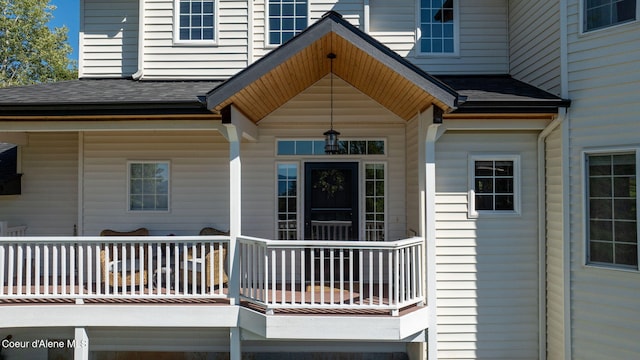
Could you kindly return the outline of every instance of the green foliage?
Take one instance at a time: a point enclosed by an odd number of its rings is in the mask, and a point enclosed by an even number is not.
[[[57,81],[77,78],[77,70],[75,62],[68,58],[73,49],[67,42],[67,34],[68,30],[66,27],[56,28],[52,31],[47,25],[56,6],[49,4],[49,0],[0,0],[0,87]]]

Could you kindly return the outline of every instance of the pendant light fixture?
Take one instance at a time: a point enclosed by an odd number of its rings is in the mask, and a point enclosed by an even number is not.
[[[326,57],[330,59],[330,129],[324,133],[325,139],[325,154],[334,154],[338,153],[339,148],[338,141],[338,136],[341,134],[333,129],[333,60],[337,56],[333,53],[329,53]]]

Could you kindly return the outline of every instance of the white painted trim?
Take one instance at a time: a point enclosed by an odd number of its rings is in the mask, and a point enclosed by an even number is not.
[[[435,57],[439,58],[454,57],[460,57],[460,16],[459,1],[453,1],[454,20],[454,51],[450,53],[441,53],[423,52],[421,48],[421,31],[420,27],[421,21],[421,0],[416,0],[415,21],[415,37],[416,51],[415,53],[417,58]]]
[[[578,26],[579,32],[579,36],[587,36],[591,34],[596,34],[607,30],[616,29],[625,25],[630,24],[637,23],[640,19],[640,5],[637,0],[634,0],[636,4],[636,9],[635,20],[631,20],[619,23],[612,24],[604,27],[587,31],[585,28],[585,0],[577,0],[578,4],[578,19],[579,23]]]
[[[75,328],[74,333],[74,360],[89,360],[89,339],[86,328],[82,327],[77,327],[79,328]]]
[[[362,25],[361,23],[364,32],[368,34],[370,33],[370,1],[368,0],[363,0],[363,14]]]
[[[171,213],[171,187],[172,169],[170,160],[134,160],[126,160],[126,167],[125,171],[126,175],[126,201],[125,205],[126,207],[125,211],[130,214],[138,214],[142,213],[146,214],[159,213]],[[131,182],[131,164],[167,164],[168,178],[167,191],[168,201],[166,210],[145,210],[141,209],[137,210],[131,210],[131,190],[130,186]]]
[[[582,265],[585,267],[607,270],[629,272],[638,273],[640,270],[640,263],[634,268],[611,264],[598,264],[589,262],[589,243],[590,239],[589,235],[589,217],[588,213],[589,209],[588,202],[588,169],[586,165],[587,156],[601,154],[606,155],[615,154],[634,153],[636,162],[636,178],[640,178],[640,148],[636,145],[629,146],[620,146],[589,148],[583,148],[580,157],[582,206],[580,210],[582,219],[581,229],[584,235],[582,239],[581,253]],[[636,211],[636,226],[640,225],[640,212]],[[636,196],[636,210],[640,204],[640,196]],[[640,244],[640,235],[636,234],[636,244]],[[637,254],[639,260],[640,258],[640,246],[637,246]]]
[[[547,315],[546,306],[547,301],[546,290],[547,271],[546,262],[547,230],[546,232],[546,204],[547,200],[546,181],[546,151],[545,140],[564,120],[566,112],[566,108],[560,108],[558,117],[539,134],[537,143],[538,171],[538,256],[538,274],[539,278],[538,295],[539,330],[538,331],[539,360],[546,360],[547,356],[547,332],[546,319]]]
[[[240,282],[239,275],[240,270],[239,263],[239,256],[237,256],[237,237],[241,235],[242,217],[242,177],[241,154],[241,132],[234,124],[225,124],[224,136],[229,142],[229,177],[230,183],[229,192],[229,211],[230,231],[229,257],[232,261],[229,266],[229,294],[230,304],[235,305],[239,304],[240,289],[239,286]]]
[[[572,240],[571,233],[571,191],[570,178],[571,170],[570,139],[571,119],[568,111],[562,127],[562,182],[563,242],[563,293],[564,305],[563,303],[564,315],[563,323],[564,331],[564,359],[572,359],[572,306],[571,308],[572,300],[571,257],[571,244]]]
[[[79,19],[78,54],[78,78],[84,78],[84,53],[85,45],[84,47],[85,29],[85,1],[80,1],[79,8],[80,6],[79,13]]]
[[[521,155],[514,153],[469,153],[468,158],[468,218],[504,217],[517,217],[521,216],[521,199],[522,195],[521,188],[522,177],[521,172]],[[513,187],[514,205],[514,210],[475,210],[475,162],[484,160],[491,161],[513,161],[514,171],[513,177],[514,181]]]
[[[551,121],[550,119],[532,119],[534,120],[520,119],[516,120],[510,119],[484,119],[480,121],[479,120],[457,119],[446,119],[442,125],[444,127],[448,130],[469,131],[503,131],[507,130],[528,131],[541,131],[545,129]]]
[[[359,195],[360,209],[359,222],[360,226],[359,233],[359,238],[365,241],[366,237],[366,165],[383,165],[384,169],[384,225],[384,232],[383,236],[386,242],[389,240],[388,234],[389,226],[389,219],[388,221],[389,211],[388,207],[389,205],[389,180],[388,161],[366,161],[364,160],[360,162],[360,180],[359,178],[360,186]]]
[[[441,124],[433,124],[432,107],[425,112],[428,116],[424,117],[420,116],[420,122],[425,121],[426,132],[424,140],[425,188],[424,196],[425,208],[425,223],[424,227],[426,243],[426,266],[427,294],[427,306],[431,309],[429,313],[428,330],[428,338],[427,359],[438,359],[438,343],[437,334],[438,330],[437,313],[437,281],[436,252],[437,248],[436,227],[436,154],[436,142],[441,134],[440,130]]]
[[[84,235],[84,193],[85,189],[84,178],[85,180],[84,171],[84,161],[85,153],[84,155],[85,136],[85,132],[78,132],[78,176],[78,183],[77,194],[78,198],[77,221],[77,235]]]
[[[139,1],[138,20],[138,55],[137,64],[138,70],[131,76],[135,80],[139,80],[143,79],[144,75],[144,61],[145,47],[144,43],[145,37],[145,7],[146,1]]]
[[[274,173],[275,177],[274,182],[274,190],[275,198],[273,211],[275,215],[274,232],[274,238],[279,240],[279,220],[278,216],[279,212],[279,169],[280,165],[296,165],[296,206],[297,210],[296,215],[296,239],[303,239],[304,224],[304,220],[301,196],[301,186],[302,182],[301,177],[301,165],[300,161],[276,161],[274,164]]]
[[[276,44],[270,44],[270,36],[269,31],[270,33],[269,18],[269,0],[264,0],[264,49],[274,49],[282,45],[284,43]],[[307,29],[311,24],[311,13],[310,4],[311,0],[305,0],[307,9]]]
[[[250,120],[235,106],[231,104],[231,121],[238,129],[241,133],[243,138],[253,142],[257,142],[259,135],[259,130],[255,123]]]
[[[155,131],[170,130],[214,130],[221,131],[222,127],[220,119],[215,119],[207,120],[204,119],[200,120],[140,120],[114,121],[110,120],[96,121],[51,120],[43,121],[38,120],[30,121],[4,121],[0,120],[0,128],[6,131],[14,131],[35,132],[39,131],[50,132],[85,131],[116,131],[151,130]]]
[[[220,0],[213,0],[214,12],[214,40],[180,40],[179,36],[180,22],[180,10],[179,8],[180,0],[173,0],[173,24],[172,28],[173,34],[173,46],[184,46],[207,47],[219,45],[219,19],[220,15],[219,10],[219,4]]]

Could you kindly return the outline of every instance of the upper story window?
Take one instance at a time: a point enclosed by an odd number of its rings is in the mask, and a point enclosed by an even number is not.
[[[430,54],[452,54],[456,52],[456,31],[457,17],[456,5],[453,0],[420,0],[419,17],[419,45],[421,53]]]
[[[583,27],[585,32],[600,29],[627,22],[632,21],[637,19],[637,9],[636,0],[586,0],[584,3],[584,20]]]
[[[306,28],[308,23],[308,5],[307,0],[268,0],[268,40],[268,45],[280,45],[292,38]]]
[[[176,22],[178,25],[176,38],[176,42],[200,42],[204,41],[211,42],[215,42],[215,18],[216,14],[215,7],[215,1],[197,0],[177,0],[178,13]]]
[[[638,269],[638,213],[637,209],[639,200],[637,190],[638,166],[636,151],[628,152],[592,153],[585,156],[586,167],[587,227],[587,264],[593,264]]]
[[[519,156],[515,155],[475,155],[470,158],[469,170],[470,174],[469,217],[476,217],[480,214],[509,215],[515,215],[519,214],[520,199],[519,188]]]

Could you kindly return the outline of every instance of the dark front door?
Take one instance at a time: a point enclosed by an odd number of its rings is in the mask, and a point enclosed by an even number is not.
[[[346,162],[305,163],[305,239],[318,240],[356,240],[359,234],[358,227],[358,163]]]

